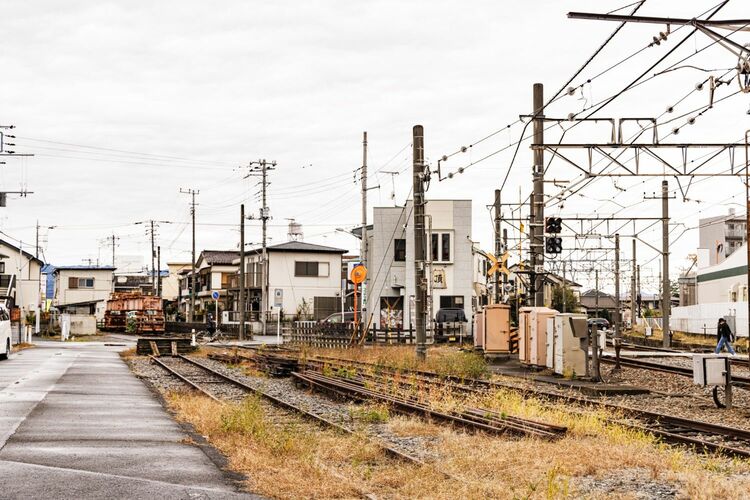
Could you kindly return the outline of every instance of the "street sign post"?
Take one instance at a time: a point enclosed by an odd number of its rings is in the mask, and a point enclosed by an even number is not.
[[[215,320],[218,324],[218,303],[219,295],[220,297],[219,291],[214,290],[211,295],[215,302]]]

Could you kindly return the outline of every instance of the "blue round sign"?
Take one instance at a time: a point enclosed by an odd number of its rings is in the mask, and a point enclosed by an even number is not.
[[[219,291],[213,291],[212,293],[212,297],[214,300],[218,300],[219,296],[220,296]]]

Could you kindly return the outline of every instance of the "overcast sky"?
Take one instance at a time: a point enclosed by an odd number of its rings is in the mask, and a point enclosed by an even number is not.
[[[117,253],[149,258],[150,244],[140,220],[158,219],[163,262],[190,260],[189,198],[179,188],[199,189],[197,249],[237,249],[239,204],[258,214],[256,179],[244,179],[246,162],[264,158],[279,165],[270,175],[271,242],[285,242],[287,217],[302,222],[307,241],[358,250],[357,240],[334,229],[354,227],[360,219],[359,186],[353,183],[354,170],[360,166],[362,131],[369,131],[371,183],[381,188],[369,192],[373,206],[387,206],[404,202],[410,190],[411,128],[418,123],[425,126],[426,154],[434,168],[438,159],[495,132],[502,131],[443,164],[451,172],[502,148],[508,148],[444,182],[433,181],[427,197],[473,199],[474,237],[484,249],[492,250],[492,225],[487,207],[508,170],[514,149],[506,147],[521,136],[518,115],[531,112],[532,83],[544,82],[546,95],[552,96],[618,25],[611,23],[566,19],[568,10],[607,12],[627,5],[626,1],[412,1],[202,2],[184,0],[171,2],[13,1],[4,3],[0,125],[16,125],[13,151],[36,154],[30,159],[9,159],[0,171],[4,191],[33,190],[26,198],[11,196],[0,216],[0,230],[32,247],[37,219],[41,226],[46,260],[56,264],[80,264],[90,258],[108,265],[112,249],[101,240],[118,235]],[[686,67],[663,74],[624,94],[596,116],[660,117],[660,123],[687,114],[659,128],[661,142],[735,142],[749,129],[748,98],[734,81],[717,89],[715,99],[727,98],[680,130],[679,139],[668,134],[708,104],[708,90],[696,91],[663,114],[710,74],[721,75],[737,64],[737,57],[715,44],[684,62],[712,73]],[[566,117],[621,90],[691,31],[686,27],[599,77],[595,75],[645,46],[665,26],[627,25],[572,85],[592,81],[548,107],[547,116]],[[697,218],[726,213],[731,205],[743,212],[744,185],[737,178],[696,181],[684,201],[680,194],[669,206],[673,216],[672,272],[676,275],[697,245]],[[550,201],[547,213],[608,215],[627,206],[618,215],[659,216],[661,202],[642,200],[660,189],[660,178],[599,179],[565,200],[563,208]],[[507,201],[527,198],[531,185],[531,152],[523,142],[503,192]],[[693,18],[716,4],[707,1],[647,0],[638,14]],[[606,142],[610,134],[607,123],[581,126],[565,135],[565,142]],[[697,34],[647,76],[664,69],[712,42]],[[645,285],[658,275],[658,256],[642,244],[639,249]],[[547,177],[575,181],[576,169],[556,159]],[[621,230],[660,244],[660,228],[642,225]],[[732,0],[715,18],[749,17],[740,0]],[[248,222],[247,242],[260,241],[259,223]],[[726,153],[709,164],[717,171],[729,168]],[[588,264],[571,264],[585,283]],[[561,127],[548,131],[547,142],[559,142]],[[630,239],[623,240],[623,258],[630,258]],[[746,33],[731,35],[740,43],[750,42]],[[554,195],[563,188],[548,183],[546,192]]]

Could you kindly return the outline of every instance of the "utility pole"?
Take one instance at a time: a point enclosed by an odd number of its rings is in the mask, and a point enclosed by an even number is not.
[[[636,268],[636,281],[637,293],[637,297],[641,297],[641,283],[640,276],[641,278],[640,271],[640,266],[639,264]],[[637,312],[639,318],[641,315],[641,304],[640,302],[636,305],[638,305]]]
[[[508,234],[507,229],[503,228],[503,242],[504,248],[507,252],[508,246]],[[504,273],[502,278],[503,282],[503,295],[505,292],[506,286],[508,283],[508,275]]]
[[[414,125],[413,130],[413,200],[414,222],[415,268],[415,320],[416,342],[416,357],[422,361],[426,359],[426,330],[425,305],[427,294],[427,288],[425,267],[426,261],[426,252],[424,180],[424,134],[422,125]]]
[[[595,311],[596,309],[595,317],[599,317],[599,273],[598,269],[596,270],[595,271]]]
[[[188,315],[188,322],[192,322],[194,317],[195,303],[196,276],[195,237],[195,205],[196,207],[195,197],[199,192],[199,190],[192,189],[184,189],[180,188],[180,193],[191,195],[191,203],[190,201],[192,224],[192,251],[191,274],[190,305],[190,309]]]
[[[662,184],[662,252],[663,256],[662,285],[662,317],[663,347],[671,347],[670,315],[671,297],[671,290],[669,276],[669,209],[668,181],[663,179]]]
[[[363,131],[363,156],[361,172],[361,186],[362,206],[361,221],[362,225],[360,259],[363,266],[368,269],[368,245],[367,222],[367,190],[368,192],[367,181],[368,172],[367,165],[367,146],[368,148],[367,132]],[[362,284],[362,292],[360,295],[360,309],[361,317],[366,318],[365,313],[367,298],[366,282]],[[360,323],[361,328],[367,329],[367,325],[364,321]]]
[[[530,251],[532,271],[531,280],[533,284],[534,294],[533,304],[537,307],[544,307],[544,284],[545,280],[544,269],[544,243],[543,239],[544,223],[544,148],[534,148],[533,153],[533,191],[531,199],[531,240]],[[544,119],[543,84],[535,83],[533,87],[533,108],[534,112],[533,125],[533,143],[540,145],[544,143]]]
[[[39,256],[39,247],[40,249],[39,240],[39,232],[40,228],[38,219],[37,218],[36,225],[36,239],[35,252],[35,256],[38,260]]]
[[[116,239],[116,235],[112,233],[112,267],[115,267],[115,255]]]
[[[636,275],[637,271],[636,258],[636,238],[632,238],[632,265],[631,288],[631,301],[630,305],[631,315],[631,331],[635,330],[637,316],[636,315]]]
[[[669,322],[671,301],[671,290],[669,276],[669,204],[668,180],[663,180],[661,186],[661,196],[644,197],[644,199],[660,199],[662,207],[662,248],[661,252],[662,256],[662,265],[660,273],[660,289],[662,308],[662,319],[663,347],[671,347],[671,335]]]
[[[502,249],[501,232],[501,191],[497,188],[494,192],[495,196],[494,205],[494,239],[495,247],[494,252],[497,259],[501,258]],[[494,303],[499,305],[501,296],[500,285],[500,272],[495,272],[494,277],[494,286],[495,290],[494,295]]]
[[[267,177],[268,171],[275,169],[276,165],[275,161],[268,162],[264,159],[256,161],[252,161],[248,163],[249,171],[248,176],[261,176],[261,184],[262,206],[260,212],[260,218],[262,222],[262,273],[263,289],[261,305],[261,318],[263,335],[266,335],[267,327],[267,315],[270,303],[268,295],[269,289],[268,254],[267,253],[267,223],[270,218],[270,211],[267,205],[267,190],[268,184]]]
[[[563,260],[562,265],[562,275],[563,279],[562,290],[562,313],[565,314],[566,312],[566,304],[567,286],[566,281],[567,283],[566,276],[566,262],[567,261]]]
[[[151,278],[152,292],[154,293],[156,292],[155,273],[155,267],[154,269],[155,261],[155,241],[154,222],[152,219],[150,222],[151,248]]]
[[[156,295],[160,297],[161,297],[162,293],[161,286],[162,283],[161,278],[161,269],[160,250],[160,246],[157,246],[157,277],[156,275],[157,282]]]
[[[615,287],[615,315],[614,319],[615,325],[615,340],[619,343],[621,336],[620,291],[620,235],[615,233],[615,260],[614,265]]]
[[[239,277],[239,340],[242,341],[245,339],[245,259],[245,209],[244,204],[241,204],[240,211],[240,254]]]

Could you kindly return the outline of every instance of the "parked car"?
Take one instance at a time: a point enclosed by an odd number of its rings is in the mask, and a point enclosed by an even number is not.
[[[9,312],[4,307],[0,307],[0,359],[8,359],[11,352],[11,325]]]
[[[610,325],[609,321],[604,318],[589,318],[588,323],[589,331],[591,331],[594,324],[596,324],[599,331],[605,330],[609,329]]]
[[[436,314],[435,319],[437,323],[456,322],[468,322],[463,308],[440,308]]]
[[[445,342],[454,342],[466,337],[466,328],[464,324],[467,320],[464,310],[461,308],[440,308],[436,314],[435,319],[436,323],[434,327],[433,339],[436,343]]]
[[[342,323],[342,313],[338,312],[339,313],[334,313],[328,316],[322,320],[320,320],[320,323],[331,323],[338,324]],[[343,322],[354,322],[354,311],[348,311],[343,313]]]

